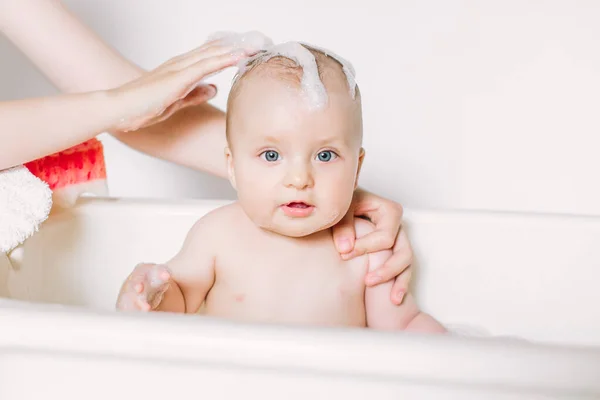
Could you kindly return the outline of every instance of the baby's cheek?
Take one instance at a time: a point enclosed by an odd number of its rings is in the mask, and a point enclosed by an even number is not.
[[[270,190],[261,190],[261,188],[251,185],[238,186],[238,201],[245,213],[253,222],[256,225],[263,228],[268,228],[272,223],[273,206],[274,201],[270,194],[273,192]]]
[[[328,207],[333,211],[334,210],[339,214],[345,215],[351,203],[354,191],[354,187],[353,180],[345,177],[334,182],[332,182],[326,185],[322,185],[319,191],[319,197],[328,203]]]
[[[330,227],[336,225],[346,214],[349,208],[351,200],[346,199],[349,196],[336,196],[335,193],[331,192],[323,198],[320,207],[321,215],[323,219],[322,226],[325,227]]]

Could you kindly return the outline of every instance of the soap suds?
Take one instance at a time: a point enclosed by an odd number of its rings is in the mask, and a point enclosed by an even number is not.
[[[351,98],[355,100],[356,88],[355,71],[351,63],[331,51],[308,44],[293,41],[274,45],[272,40],[256,30],[244,33],[224,32],[218,32],[211,35],[208,40],[219,40],[237,47],[246,49],[250,48],[258,52],[252,56],[244,59],[238,63],[238,70],[234,82],[241,78],[247,71],[247,66],[258,60],[265,62],[274,57],[280,56],[289,59],[302,69],[301,90],[312,109],[318,109],[323,107],[327,104],[328,98],[326,89],[319,76],[318,67],[314,56],[309,49],[310,48],[321,52],[327,56],[332,58],[342,65],[342,69],[346,77]]]
[[[348,85],[352,97],[354,100],[355,96],[356,82],[355,78],[356,74],[355,70],[353,66],[350,62],[338,55],[326,49],[305,43],[301,43],[303,46],[307,46],[321,52],[327,56],[332,58],[342,65],[343,72],[344,72],[347,79]]]
[[[240,49],[259,51],[273,46],[272,40],[258,31],[251,31],[243,33],[239,33],[226,31],[216,32],[208,36],[208,41],[212,41],[217,40],[226,45],[230,45],[236,48],[242,48]]]
[[[259,57],[263,63],[274,57],[281,56],[289,59],[301,67],[303,71],[301,81],[301,92],[307,99],[311,107],[316,109],[324,107],[326,105],[328,98],[325,87],[320,79],[316,60],[313,54],[305,47],[299,43],[295,42],[287,42],[270,47],[264,52],[250,58],[246,63],[250,63]],[[240,77],[246,71],[240,71]]]

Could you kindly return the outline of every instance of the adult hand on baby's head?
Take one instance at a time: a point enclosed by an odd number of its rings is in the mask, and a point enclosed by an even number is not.
[[[343,259],[348,260],[358,256],[383,250],[392,250],[393,254],[380,268],[369,273],[366,278],[366,285],[371,286],[383,283],[395,278],[395,282],[392,288],[391,301],[396,304],[400,304],[407,290],[411,277],[411,267],[413,256],[413,251],[405,231],[402,227],[403,208],[400,204],[380,197],[358,188],[354,194],[353,200],[350,208],[344,219],[333,228],[333,233],[335,244]],[[375,226],[375,231],[356,240],[354,218],[358,216],[364,216],[370,219]]]
[[[108,91],[108,93],[115,96],[122,104],[123,115],[121,121],[113,129],[117,131],[133,131],[163,121],[182,108],[199,104],[208,101],[216,95],[216,89],[215,85],[197,84],[206,76],[234,65],[241,59],[256,52],[250,48],[245,50],[235,45],[229,44],[221,40],[213,40],[196,49],[173,58],[169,60],[155,69],[124,85]]]
[[[117,301],[116,309],[123,311],[148,311],[156,309],[160,304],[164,294],[168,288],[171,277],[170,273],[166,267],[162,265],[152,264],[138,264],[123,285]]]

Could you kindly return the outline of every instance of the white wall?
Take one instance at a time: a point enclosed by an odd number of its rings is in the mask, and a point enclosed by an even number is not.
[[[227,0],[214,3],[196,0],[69,0],[65,1],[106,40],[133,61],[149,69],[175,55],[199,45],[209,33],[218,30],[260,30],[277,41],[297,39],[330,48],[355,63],[363,97],[367,156],[361,183],[365,187],[413,207],[468,208],[600,214],[600,191],[595,176],[600,167],[600,158],[595,157],[598,144],[600,94],[600,23],[600,1],[533,1],[470,1],[422,0],[405,1],[375,0],[367,1],[311,0],[291,3],[273,0]],[[105,139],[111,195],[167,197],[233,197],[228,183],[137,154],[109,138]],[[0,41],[0,100],[51,93],[52,89],[7,42]],[[221,89],[213,103],[224,108],[232,69],[212,79]]]

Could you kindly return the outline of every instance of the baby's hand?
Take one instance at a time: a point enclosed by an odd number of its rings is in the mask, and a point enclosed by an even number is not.
[[[166,291],[169,287],[171,279],[171,275],[166,266],[154,264],[138,264],[129,276],[122,288],[118,298],[116,308],[123,311],[148,311],[155,310],[160,304]]]

